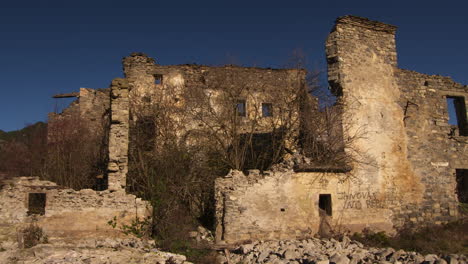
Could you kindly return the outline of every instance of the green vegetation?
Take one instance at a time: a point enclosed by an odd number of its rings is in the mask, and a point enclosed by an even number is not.
[[[397,249],[402,249],[408,251],[415,251],[424,254],[468,254],[468,218],[464,217],[458,221],[440,225],[431,224],[417,229],[409,228],[405,228],[399,231],[397,235],[392,237],[387,235],[385,232],[373,232],[369,230],[366,230],[362,233],[355,233],[351,238],[369,246],[378,247],[391,247]]]
[[[19,130],[18,130],[7,132],[0,130],[0,142],[3,141],[10,141],[14,140],[22,142],[26,142],[30,137],[36,135],[36,133],[40,130],[46,129],[47,128],[47,124],[43,122],[38,122],[36,123],[31,125],[27,125],[27,126]]]
[[[40,227],[33,223],[32,223],[22,231],[23,237],[24,248],[29,248],[33,247],[38,244],[43,243],[48,243],[48,238],[44,233],[41,227]]]

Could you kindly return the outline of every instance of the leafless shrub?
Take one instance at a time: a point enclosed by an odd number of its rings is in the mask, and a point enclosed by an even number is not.
[[[95,187],[97,175],[105,175],[106,162],[107,158],[105,146],[105,138],[102,138],[102,134],[94,132],[86,121],[78,116],[72,116],[65,118],[59,118],[49,121],[49,138],[47,147],[46,171],[44,178],[62,185],[76,189],[91,188]]]
[[[46,142],[47,126],[41,122],[28,126],[20,130],[8,133],[10,137],[0,143],[0,172],[5,173],[8,177],[17,176],[39,176],[44,174],[44,166],[46,150]]]
[[[224,175],[231,169],[267,169],[282,159],[284,154],[291,151],[296,144],[299,128],[299,106],[301,82],[295,83],[280,90],[271,90],[263,83],[252,85],[252,80],[237,77],[234,71],[220,69],[216,74],[217,78],[211,79],[211,90],[204,87],[192,87],[181,92],[171,91],[157,96],[158,100],[143,100],[132,106],[132,120],[130,133],[129,174],[127,181],[130,191],[136,193],[151,202],[154,208],[154,233],[163,241],[185,239],[189,231],[197,226],[199,222],[211,228],[214,220],[214,179]],[[240,99],[249,101],[249,107],[243,117],[236,107]],[[271,102],[273,116],[262,116],[262,102]],[[298,80],[303,72],[297,70]]]
[[[44,233],[42,228],[38,226],[34,221],[33,223],[21,230],[18,236],[19,242],[20,247],[26,248],[30,248],[35,246],[41,243],[48,243],[48,238],[46,234]]]

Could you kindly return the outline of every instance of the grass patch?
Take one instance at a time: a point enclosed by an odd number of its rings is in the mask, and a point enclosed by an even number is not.
[[[173,253],[181,254],[186,256],[188,261],[199,264],[210,264],[215,263],[216,258],[217,254],[216,251],[207,248],[203,248],[196,245],[192,242],[185,240],[174,240],[166,244],[166,248],[163,249]]]
[[[415,251],[424,254],[434,253],[437,254],[461,254],[468,255],[468,218],[466,218],[446,224],[440,225],[431,224],[417,229],[411,228],[405,228],[399,231],[397,235],[392,237],[388,236],[385,232],[373,232],[369,230],[364,230],[363,233],[355,233],[351,238],[360,242],[368,246],[377,247],[391,247],[397,249],[402,249],[408,251]]]

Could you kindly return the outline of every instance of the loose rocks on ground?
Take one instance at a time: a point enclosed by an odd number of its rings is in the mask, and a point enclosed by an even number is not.
[[[248,244],[245,244],[230,252],[229,256],[229,264],[238,263],[258,263],[281,264],[290,264],[294,263],[301,264],[372,264],[376,263],[383,264],[403,264],[407,263],[428,264],[467,264],[467,257],[463,255],[449,254],[451,255],[438,255],[432,254],[424,255],[414,252],[408,252],[401,250],[397,250],[390,248],[368,248],[356,241],[351,241],[347,236],[340,241],[333,239],[318,239],[314,238],[302,240],[256,242]]]

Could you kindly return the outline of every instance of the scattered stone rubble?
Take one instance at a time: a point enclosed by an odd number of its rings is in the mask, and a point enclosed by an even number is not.
[[[198,226],[196,231],[193,231],[189,232],[189,237],[193,239],[198,243],[202,243],[213,244],[214,242],[214,237],[211,231],[201,226]]]
[[[412,263],[437,264],[460,264],[467,263],[468,257],[464,255],[459,255],[453,254],[440,256],[433,254],[424,255],[414,252],[408,252],[401,250],[397,250],[390,248],[369,248],[365,247],[359,242],[350,240],[348,237],[344,237],[341,242],[334,239],[320,239],[314,238],[301,240],[271,241],[265,242],[261,241],[243,245],[229,253],[228,260],[224,258],[225,263],[258,263],[281,264],[356,264],[374,263],[387,264],[393,263],[395,264]]]
[[[0,263],[17,264],[76,264],[101,264],[105,263],[120,264],[129,264],[133,263],[144,264],[192,264],[187,261],[185,256],[161,251],[155,248],[153,243],[148,243],[138,239],[117,240],[109,239],[98,241],[90,241],[91,245],[76,246],[49,244],[41,244],[28,249],[15,249],[0,251]]]

